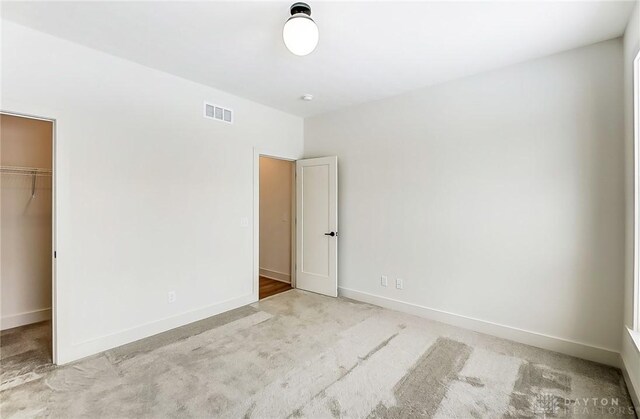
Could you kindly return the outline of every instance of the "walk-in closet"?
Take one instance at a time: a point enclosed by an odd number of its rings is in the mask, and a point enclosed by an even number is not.
[[[2,365],[0,389],[5,389],[30,378],[21,375],[21,371],[28,365],[30,371],[42,370],[52,363],[52,277],[53,255],[52,244],[53,154],[53,121],[7,114],[0,114],[0,265],[0,309],[1,313],[0,358]]]

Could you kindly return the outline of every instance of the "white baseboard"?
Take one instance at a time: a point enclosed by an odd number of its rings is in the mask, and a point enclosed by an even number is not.
[[[291,284],[291,275],[286,273],[260,268],[259,271],[260,276],[279,281]]]
[[[43,309],[27,312],[25,312],[9,316],[2,317],[0,321],[0,330],[4,330],[39,322],[51,319],[51,308],[47,308]]]
[[[618,351],[547,335],[460,315],[431,308],[341,287],[339,287],[339,295],[348,298],[399,311],[463,328],[537,347],[617,367],[621,366],[620,355]]]
[[[621,369],[623,374],[624,379],[626,384],[635,409],[638,412],[640,412],[640,397],[638,391],[634,386],[633,382],[630,376],[628,367],[625,363],[623,357],[622,364],[623,364]]]
[[[235,298],[174,316],[165,318],[115,333],[72,344],[69,348],[61,344],[59,349],[57,363],[61,365],[129,343],[167,331],[182,326],[237,308],[256,302],[257,298],[252,293],[241,297]]]
[[[623,345],[621,357],[622,359],[622,372],[635,408],[637,413],[640,413],[640,346],[634,341],[633,332],[625,327],[624,326],[623,335]]]

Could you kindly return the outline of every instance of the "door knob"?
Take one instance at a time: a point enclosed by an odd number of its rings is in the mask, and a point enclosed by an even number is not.
[[[325,233],[324,234],[324,235],[333,237],[338,235],[336,234],[338,233],[331,231],[333,232]]]

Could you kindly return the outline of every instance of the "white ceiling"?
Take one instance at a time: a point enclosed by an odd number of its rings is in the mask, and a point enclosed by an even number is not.
[[[320,32],[320,41],[316,50],[306,57],[297,57],[287,51],[282,41],[281,32],[293,0],[282,2],[2,2],[2,17],[23,25],[198,82],[301,116],[308,116],[409,91],[418,88],[613,38],[622,35],[634,2],[615,1],[453,2],[340,2],[309,1]],[[299,98],[306,93],[314,94],[313,102],[304,102]]]

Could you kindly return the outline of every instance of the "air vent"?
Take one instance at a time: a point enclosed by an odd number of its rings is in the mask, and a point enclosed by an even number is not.
[[[233,111],[229,109],[213,104],[205,102],[204,113],[204,117],[224,122],[231,124],[233,123]]]

